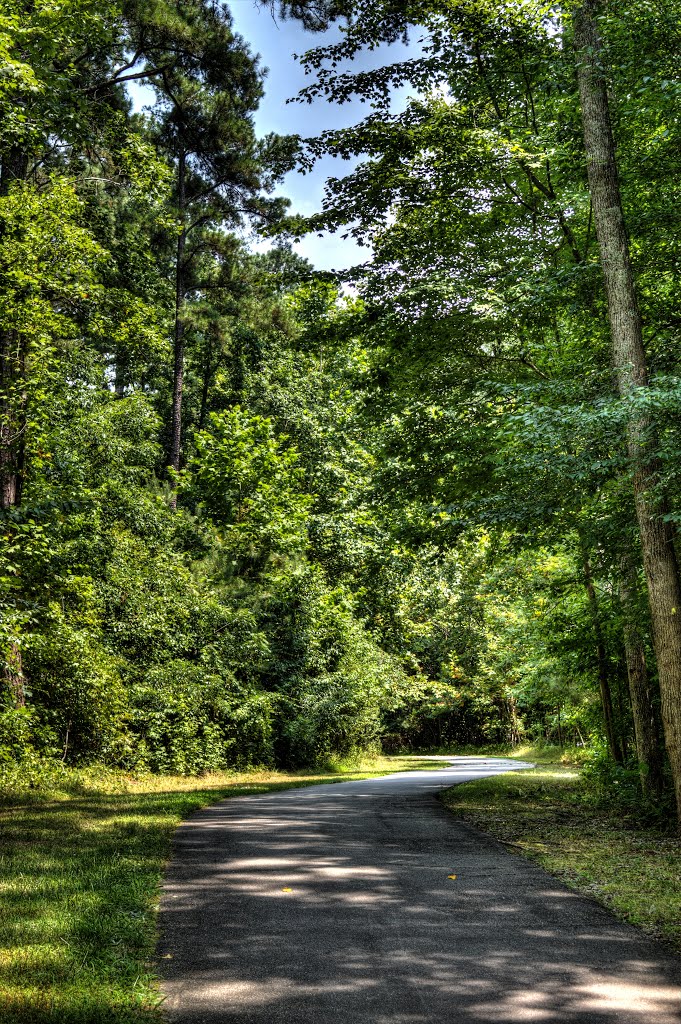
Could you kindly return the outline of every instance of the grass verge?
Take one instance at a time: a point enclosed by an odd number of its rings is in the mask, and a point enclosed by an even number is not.
[[[526,749],[513,752],[520,759],[542,762],[535,769],[498,776],[450,788],[441,795],[445,805],[463,820],[505,844],[510,851],[532,859],[569,886],[607,906],[617,915],[681,952],[681,842],[668,831],[640,824],[634,812],[598,798],[584,783],[577,765],[556,763],[556,752]]]
[[[216,774],[199,779],[165,776],[136,777],[106,770],[60,771],[45,785],[5,792],[0,809],[0,1020],[5,1024],[148,1024],[159,1021],[158,998],[151,959],[156,939],[155,916],[161,874],[168,856],[172,833],[180,821],[193,811],[223,798],[328,782],[346,781],[433,765],[415,758],[391,757],[353,765],[351,770],[322,774],[266,771]]]

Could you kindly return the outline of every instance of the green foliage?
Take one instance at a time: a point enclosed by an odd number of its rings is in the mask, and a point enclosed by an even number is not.
[[[25,669],[31,681],[31,699],[39,707],[41,719],[63,743],[63,756],[88,757],[97,756],[108,762],[119,760],[128,746],[126,732],[127,696],[121,682],[118,661],[93,640],[88,630],[74,628],[72,624],[58,620],[47,624],[43,632],[32,635],[25,647]]]
[[[271,695],[260,692],[245,693],[235,681],[224,675],[209,674],[205,668],[181,661],[172,661],[151,671],[132,691],[132,725],[139,742],[136,749],[138,763],[154,772],[184,775],[196,775],[233,766],[266,765],[272,761],[271,739],[276,701]]]
[[[299,465],[299,455],[292,447],[284,447],[287,437],[274,437],[272,421],[252,416],[237,407],[223,413],[211,415],[209,430],[197,432],[194,439],[196,454],[189,464],[185,486],[190,501],[195,500],[213,522],[224,527],[226,553],[233,555],[233,561],[261,558],[273,554],[289,554],[301,550],[305,543],[305,526],[311,497],[302,492],[303,472]]]
[[[2,782],[5,772],[17,766],[23,771],[28,771],[45,756],[50,757],[56,754],[56,734],[46,726],[41,726],[36,709],[29,707],[0,707],[0,782]]]
[[[263,71],[220,4],[58,2],[0,6],[0,284],[0,537],[1,755],[7,764],[46,756],[65,765],[97,761],[187,774],[246,764],[322,764],[385,744],[402,748],[518,742],[524,737],[565,745],[598,743],[605,730],[601,690],[606,680],[620,755],[633,765],[634,726],[627,689],[623,634],[634,621],[650,671],[655,718],[654,671],[623,434],[631,416],[646,416],[674,521],[678,502],[679,411],[675,224],[678,218],[677,63],[672,46],[644,3],[603,14],[624,195],[650,348],[651,386],[626,403],[613,396],[606,318],[586,184],[568,16],[562,37],[544,4],[358,2],[338,44],[309,51],[303,62],[317,75],[301,98],[362,96],[374,105],[362,124],[307,142],[303,162],[326,152],[363,159],[349,177],[330,180],[324,208],[306,227],[341,226],[373,242],[374,259],[349,290],[315,272],[280,239],[266,256],[249,253],[236,231],[248,223],[277,234],[286,202],[267,193],[295,158],[298,140],[255,137],[252,116],[263,90]],[[354,75],[339,72],[339,63],[419,27],[424,51],[412,61]],[[348,5],[312,2],[280,5],[283,12],[319,29]],[[148,83],[155,98],[147,112],[133,114],[125,86],[131,78]],[[180,469],[168,481],[168,459],[181,376]],[[396,114],[388,103],[394,86],[409,85],[414,97]],[[632,593],[625,609],[620,587],[626,558]]]
[[[612,802],[637,806],[640,801],[639,771],[637,764],[621,765],[613,763],[607,748],[601,743],[592,748],[584,762],[581,773],[587,785],[601,798]]]
[[[381,734],[382,694],[389,681],[399,670],[399,666],[373,643],[353,617],[351,603],[342,592],[323,592],[320,579],[306,581],[304,593],[298,588],[299,602],[296,611],[296,633],[302,627],[307,636],[305,658],[291,669],[284,697],[282,722],[278,740],[278,749],[285,762],[298,765],[327,763],[332,755],[350,756],[357,751],[375,749]]]

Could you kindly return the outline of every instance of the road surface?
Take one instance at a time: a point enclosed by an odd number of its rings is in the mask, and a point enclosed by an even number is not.
[[[572,892],[537,867],[455,819],[436,799],[438,789],[522,766],[505,760],[457,757],[442,769],[230,799],[197,813],[180,827],[161,898],[159,959],[167,1019],[174,1024],[559,1024],[681,1024],[681,962],[591,901]]]

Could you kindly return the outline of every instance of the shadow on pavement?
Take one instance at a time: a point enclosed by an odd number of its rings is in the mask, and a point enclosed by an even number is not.
[[[632,928],[615,921],[605,910],[561,886],[543,872],[450,817],[432,793],[465,777],[495,773],[503,765],[460,758],[455,768],[227,801],[198,814],[178,830],[175,857],[167,877],[162,905],[160,952],[169,1019],[190,1024],[474,1024],[529,1021],[617,1024],[680,1024],[681,970],[676,960]]]

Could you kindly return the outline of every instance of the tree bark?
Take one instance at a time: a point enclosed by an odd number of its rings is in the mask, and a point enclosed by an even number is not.
[[[0,509],[7,509],[16,504],[17,476],[15,465],[15,447],[16,429],[12,397],[11,354],[11,332],[0,330]]]
[[[621,749],[618,740],[615,724],[606,648],[603,638],[597,597],[594,585],[590,561],[585,551],[582,550],[582,560],[585,586],[594,634],[598,677],[606,739],[610,755],[616,763],[621,763],[622,759]]]
[[[26,403],[26,339],[20,336],[16,330],[7,327],[0,330],[0,509],[6,509],[20,504],[21,500],[25,454]],[[19,148],[13,147],[2,154],[0,173],[0,196],[6,196],[12,183],[26,179],[29,161],[28,154]],[[0,232],[4,232],[5,226],[0,224]]]
[[[22,662],[21,651],[17,643],[12,643],[9,648],[5,662],[5,666],[3,672],[4,680],[12,695],[13,703],[15,707],[24,707],[26,702],[25,695],[25,679],[22,669]]]
[[[662,741],[655,704],[655,688],[648,674],[642,633],[637,620],[636,592],[637,588],[636,572],[630,554],[625,554],[621,561],[621,574],[619,593],[624,621],[623,635],[627,672],[635,734],[637,756],[641,772],[641,785],[644,795],[650,799],[658,798],[662,789],[662,764],[661,749]]]
[[[177,244],[176,262],[173,385],[171,420],[171,428],[169,441],[167,463],[172,470],[179,471],[181,447],[183,388],[184,374],[184,333],[183,306],[186,294],[185,277],[185,267],[186,227],[183,222]],[[178,206],[180,217],[184,219],[185,203],[185,184],[186,162],[185,152],[181,149],[178,167]],[[175,490],[170,504],[175,508],[177,499]]]
[[[607,90],[602,65],[602,46],[596,22],[603,0],[585,0],[575,15],[575,47],[577,51],[577,72],[589,182],[596,233],[604,276],[610,326],[613,361],[620,395],[629,399],[647,385],[647,369],[642,330],[620,192],[614,140],[610,118]],[[651,615],[652,635],[659,676],[665,739],[673,775],[678,813],[681,809],[681,592],[672,525],[665,520],[665,503],[655,494],[659,491],[660,477],[659,468],[651,452],[650,425],[642,415],[633,412],[627,426],[627,447],[632,468],[635,505],[641,540]]]
[[[0,329],[0,509],[7,509],[21,504],[25,463],[25,438],[27,422],[27,363],[26,338],[13,330]]]

